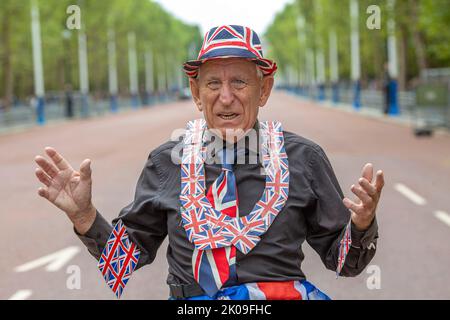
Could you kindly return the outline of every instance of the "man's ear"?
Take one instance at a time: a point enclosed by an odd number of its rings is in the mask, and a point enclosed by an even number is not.
[[[272,90],[274,83],[274,79],[273,75],[271,76],[264,76],[262,80],[262,84],[260,100],[259,103],[260,107],[263,107],[267,102]]]
[[[200,100],[199,87],[199,80],[197,79],[190,78],[189,81],[191,92],[193,99],[199,111],[203,111]]]

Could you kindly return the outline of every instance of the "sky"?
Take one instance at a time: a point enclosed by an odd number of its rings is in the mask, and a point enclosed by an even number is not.
[[[154,0],[175,16],[186,22],[199,25],[203,36],[211,27],[224,24],[235,24],[247,26],[253,29],[258,35],[262,36],[266,29],[272,22],[277,12],[281,11],[287,3],[291,3],[293,0]]]

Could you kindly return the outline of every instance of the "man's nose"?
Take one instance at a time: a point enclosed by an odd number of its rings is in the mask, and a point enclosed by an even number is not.
[[[234,99],[234,94],[232,89],[229,83],[228,82],[224,82],[220,90],[220,102],[224,105],[231,105]]]

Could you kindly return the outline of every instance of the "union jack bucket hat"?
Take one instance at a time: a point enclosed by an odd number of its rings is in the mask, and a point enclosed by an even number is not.
[[[224,25],[212,28],[205,34],[202,45],[197,60],[191,60],[184,63],[183,68],[187,76],[193,78],[197,77],[199,67],[205,62],[209,60],[223,58],[243,58],[255,62],[262,71],[264,76],[274,74],[277,69],[277,65],[274,61],[264,58],[261,43],[257,33],[248,27],[236,25]]]

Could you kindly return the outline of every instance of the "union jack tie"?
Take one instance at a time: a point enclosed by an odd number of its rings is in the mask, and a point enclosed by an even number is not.
[[[193,260],[193,264],[194,278],[206,293],[211,297],[215,295],[225,283],[234,285],[237,281],[236,268],[236,248],[232,244],[231,246],[207,250],[202,250],[194,249]],[[233,218],[239,216],[238,207],[238,199],[236,181],[230,156],[236,157],[236,151],[227,153],[227,149],[223,149],[218,155],[222,164],[222,169],[221,173],[208,190],[207,197],[213,207],[220,212]]]

